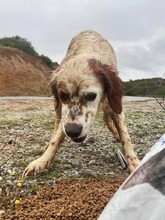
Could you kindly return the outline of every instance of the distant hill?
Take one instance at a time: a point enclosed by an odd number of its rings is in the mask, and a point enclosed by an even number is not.
[[[43,60],[38,57],[31,56],[24,52],[18,49],[10,47],[2,47],[4,46],[0,47],[0,96],[49,96],[51,95],[51,91],[49,86],[49,82],[50,76],[53,70],[53,69],[44,64]]]
[[[125,91],[125,95],[128,96],[141,96],[158,97],[165,97],[165,79],[161,78],[153,78],[149,79],[133,80],[135,81],[131,80],[128,82],[124,82]]]

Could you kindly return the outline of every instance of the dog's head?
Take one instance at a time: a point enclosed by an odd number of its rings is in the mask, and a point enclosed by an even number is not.
[[[55,97],[56,103],[56,109],[62,104],[62,111],[63,129],[66,135],[71,138],[72,142],[81,142],[85,140],[90,130],[92,125],[99,106],[102,100],[107,99],[111,109],[116,113],[120,114],[122,110],[122,100],[123,88],[122,83],[116,72],[113,72],[109,66],[93,59],[89,59],[86,63],[82,61],[80,62],[72,60],[67,63],[61,65],[54,73],[51,81],[52,91]]]

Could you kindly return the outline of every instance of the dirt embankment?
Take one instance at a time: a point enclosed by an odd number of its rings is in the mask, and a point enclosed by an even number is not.
[[[23,96],[47,96],[51,95],[51,91],[49,86],[49,82],[50,76],[53,70],[49,68],[38,58],[33,57],[17,49],[8,47],[0,47],[0,96],[18,96],[16,95]]]

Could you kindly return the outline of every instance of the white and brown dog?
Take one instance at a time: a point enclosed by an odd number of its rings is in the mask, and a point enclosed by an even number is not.
[[[128,132],[122,107],[123,85],[118,75],[117,64],[115,53],[111,45],[99,34],[93,31],[89,30],[81,33],[74,37],[69,45],[67,53],[60,65],[53,74],[51,80],[52,91],[54,95],[55,101],[56,120],[53,135],[43,155],[29,164],[24,172],[24,177],[33,172],[36,174],[46,168],[54,157],[61,144],[64,140],[65,136],[69,137],[74,142],[80,143],[86,139],[94,120],[96,114],[101,107],[103,114],[103,118],[108,128],[113,134],[117,140],[121,142],[123,147],[123,152],[128,164],[128,167],[131,172],[135,169],[139,162],[131,144],[131,141]]]

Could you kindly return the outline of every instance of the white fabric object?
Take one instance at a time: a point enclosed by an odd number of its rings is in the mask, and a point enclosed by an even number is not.
[[[146,155],[141,162],[134,172],[127,178],[119,189],[107,205],[101,214],[98,220],[164,220],[165,218],[165,133],[156,143]]]

